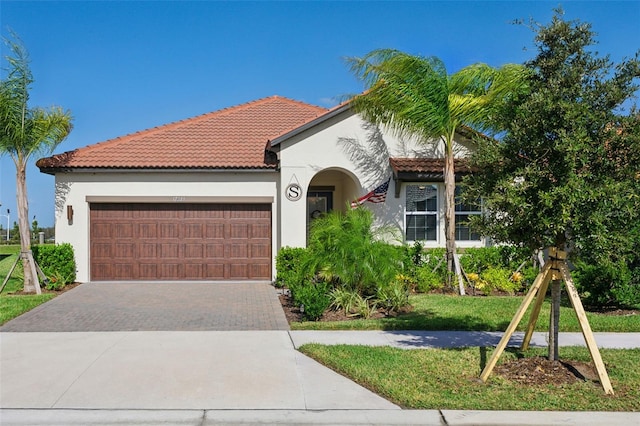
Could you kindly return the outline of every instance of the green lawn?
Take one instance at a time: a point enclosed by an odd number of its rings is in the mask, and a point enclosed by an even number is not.
[[[293,330],[462,330],[485,331],[504,331],[522,302],[523,297],[508,297],[496,296],[482,297],[429,294],[413,295],[410,301],[414,308],[412,312],[395,317],[370,320],[356,320],[336,322],[304,322],[290,324]],[[640,332],[640,314],[630,315],[611,315],[588,312],[587,315],[593,332]],[[561,307],[560,330],[567,332],[579,332],[580,328],[573,307]],[[549,312],[550,302],[544,303],[536,325],[537,331],[547,331],[549,324]],[[528,312],[520,323],[519,330],[524,330],[528,322]]]
[[[308,344],[299,349],[304,353],[404,408],[421,409],[529,410],[594,411],[640,411],[640,349],[626,350],[600,349],[616,395],[605,395],[599,383],[594,381],[586,381],[568,385],[522,385],[492,374],[487,383],[480,382],[479,376],[484,364],[491,354],[491,349],[479,348],[406,350],[388,347],[373,347],[342,345],[331,346]],[[587,348],[570,347],[560,349],[561,359],[589,362],[590,358]],[[525,355],[518,351],[506,351],[501,357],[499,363]],[[526,356],[543,355],[546,350],[537,348],[526,351]]]
[[[0,294],[0,325],[24,313],[53,298],[55,294],[27,295],[10,295],[13,293],[22,290],[23,282],[22,267],[19,263],[7,284]],[[3,283],[20,250],[20,246],[0,246],[0,254],[11,254],[11,256],[0,261],[0,285]]]

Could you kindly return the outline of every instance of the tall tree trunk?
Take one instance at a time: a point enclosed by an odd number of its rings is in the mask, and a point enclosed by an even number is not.
[[[34,275],[35,267],[33,264],[33,258],[30,253],[31,247],[31,237],[30,233],[28,201],[26,181],[26,164],[16,164],[16,188],[18,215],[18,223],[20,236],[21,252],[21,258],[23,263],[24,275],[24,291],[28,293],[35,293],[37,276]]]
[[[454,276],[455,272],[454,261],[454,255],[456,251],[455,236],[455,175],[454,164],[453,141],[453,134],[448,140],[445,140],[445,157],[444,174],[445,196],[445,241],[447,264],[450,279]]]

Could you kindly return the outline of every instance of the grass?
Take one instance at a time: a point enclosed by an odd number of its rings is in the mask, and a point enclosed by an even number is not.
[[[521,385],[493,374],[485,384],[479,380],[480,373],[492,351],[482,348],[407,350],[388,347],[371,347],[346,345],[326,346],[308,343],[300,348],[302,352],[404,408],[420,409],[532,410],[589,411],[640,411],[640,349],[624,350],[604,349],[600,350],[615,392],[613,396],[605,395],[599,383],[586,381],[570,385]],[[567,347],[561,349],[561,359],[589,362],[590,358],[587,348]],[[499,363],[524,355],[518,351],[506,351],[501,357]],[[544,355],[545,349],[535,348],[526,352],[527,356]]]
[[[389,318],[330,322],[310,322],[292,323],[291,328],[295,330],[457,330],[480,331],[504,331],[508,325],[522,302],[523,297],[509,297],[497,296],[479,297],[430,294],[412,295],[410,301],[414,308],[412,312]],[[587,315],[593,332],[640,332],[640,315],[611,315],[589,312]],[[579,332],[580,328],[576,315],[572,307],[562,306],[561,310],[560,323],[560,332]],[[536,325],[536,331],[548,331],[550,302],[546,301],[543,306]],[[528,324],[530,308],[517,329],[523,331]]]
[[[18,264],[7,284],[0,294],[0,325],[20,315],[53,298],[55,294],[27,295],[12,295],[10,294],[22,290],[23,284],[22,265]],[[11,256],[0,261],[0,285],[3,283],[17,257],[20,250],[19,246],[0,246],[0,254],[11,254]]]

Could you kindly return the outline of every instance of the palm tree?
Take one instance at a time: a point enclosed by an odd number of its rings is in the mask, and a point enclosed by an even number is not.
[[[24,292],[39,292],[36,269],[30,246],[31,238],[30,233],[26,179],[26,170],[28,162],[34,154],[53,151],[66,137],[72,129],[72,118],[70,112],[57,107],[48,108],[29,108],[28,103],[30,86],[33,80],[29,65],[28,53],[16,35],[12,37],[17,41],[4,40],[13,55],[6,58],[9,64],[7,76],[0,81],[0,155],[8,154],[14,162],[16,169],[16,194],[21,247],[21,257],[24,269]]]
[[[416,136],[424,141],[444,145],[445,226],[447,262],[449,271],[454,271],[455,235],[455,184],[454,161],[454,137],[457,130],[464,125],[478,131],[499,130],[500,110],[504,100],[515,93],[519,87],[524,68],[518,65],[509,64],[497,69],[484,64],[473,64],[451,75],[447,74],[444,63],[439,58],[415,56],[392,49],[379,49],[371,52],[361,58],[347,58],[351,70],[365,85],[365,92],[351,99],[352,108],[370,122],[386,127],[400,136]]]

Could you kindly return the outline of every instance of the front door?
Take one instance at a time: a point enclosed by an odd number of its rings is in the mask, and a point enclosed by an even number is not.
[[[333,192],[317,191],[310,191],[307,195],[307,205],[308,221],[315,219],[332,210],[333,206]]]

